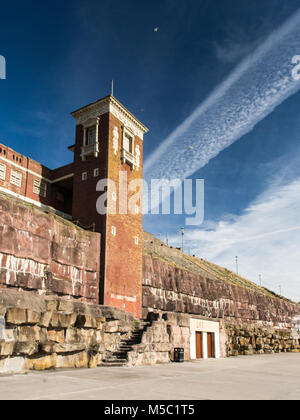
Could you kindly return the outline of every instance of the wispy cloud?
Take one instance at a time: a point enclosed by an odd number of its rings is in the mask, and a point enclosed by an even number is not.
[[[225,217],[212,229],[195,229],[186,233],[186,243],[197,255],[235,271],[235,256],[239,256],[239,264],[240,274],[256,282],[261,273],[264,285],[278,293],[281,285],[283,295],[300,302],[300,178],[297,178],[286,184],[279,185],[276,181],[252,203],[244,211],[240,216]]]
[[[254,53],[249,55],[211,95],[180,125],[174,131],[155,151],[147,160],[145,164],[145,178],[184,178],[191,175],[204,166],[213,158],[252,129],[286,99],[300,89],[300,81],[295,81],[292,77],[292,57],[299,52],[300,38],[300,11],[298,11],[282,26],[269,37]]]

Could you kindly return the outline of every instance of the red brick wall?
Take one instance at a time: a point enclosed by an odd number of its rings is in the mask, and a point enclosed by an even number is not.
[[[98,292],[100,263],[99,259],[100,251],[100,235],[96,233],[86,232],[67,221],[56,216],[43,213],[34,207],[26,204],[19,200],[4,194],[0,194],[0,288],[18,288],[43,293],[65,296],[70,298],[94,303],[98,303]]]
[[[52,183],[53,180],[72,173],[73,168],[73,164],[68,165],[53,171],[49,169],[37,162],[18,153],[4,145],[0,144],[0,164],[5,165],[6,171],[6,175],[5,180],[0,179],[0,187],[20,196],[41,204],[52,207],[65,213],[70,214],[71,212],[71,197],[67,197],[64,203],[58,202],[56,196],[58,186]],[[33,191],[34,181],[36,180],[42,180],[47,186],[46,198],[38,194]],[[13,170],[21,174],[21,185],[19,187],[11,183],[11,173]]]
[[[82,161],[80,154],[83,141],[83,127],[79,124],[76,129],[76,141],[74,163],[73,208],[72,212],[74,221],[79,220],[81,225],[88,226],[95,224],[96,231],[102,234],[101,252],[100,297],[101,303],[119,308],[132,313],[137,317],[141,317],[142,309],[142,290],[141,286],[142,274],[142,214],[136,215],[98,215],[96,207],[96,203],[101,193],[96,191],[97,182],[102,179],[109,179],[116,182],[118,196],[119,171],[126,171],[128,176],[128,183],[134,179],[142,177],[142,157],[139,171],[132,171],[127,164],[121,164],[122,124],[113,114],[108,113],[100,116],[99,131],[100,152],[98,157],[88,156],[86,161]],[[116,125],[119,130],[119,148],[117,156],[114,155],[113,146],[113,130]],[[143,146],[142,140],[135,136],[135,144],[139,144],[142,155]],[[88,176],[87,181],[82,181],[82,172],[87,172]],[[99,168],[99,176],[95,179],[93,172],[95,168]],[[112,236],[112,226],[116,226],[116,236]],[[135,245],[134,238],[139,237],[139,244]],[[111,200],[111,191],[108,191],[109,200]],[[130,193],[129,199],[134,193]],[[117,200],[117,209],[119,204]]]
[[[128,186],[134,179],[142,179],[143,175],[143,163],[141,158],[139,170],[132,170],[128,164],[122,164],[121,159],[120,150],[122,146],[122,123],[111,113],[109,125],[109,147],[108,170],[108,177],[115,182],[117,189],[117,215],[109,214],[107,218],[106,235],[106,253],[105,258],[106,262],[105,269],[104,303],[108,305],[114,306],[132,313],[139,319],[142,315],[142,289],[141,285],[142,277],[142,250],[143,234],[141,204],[139,202],[140,214],[118,214],[119,202],[119,172],[122,171],[126,172]],[[119,148],[117,156],[114,155],[113,144],[113,133],[114,127],[117,127],[120,135],[119,142]],[[143,145],[143,141],[135,135],[134,144],[139,144],[142,155]],[[128,192],[128,202],[135,193],[136,192]],[[116,229],[116,236],[112,235],[112,229],[113,225]],[[113,205],[111,193],[109,195],[110,205]],[[135,244],[135,237],[138,237],[138,245]]]

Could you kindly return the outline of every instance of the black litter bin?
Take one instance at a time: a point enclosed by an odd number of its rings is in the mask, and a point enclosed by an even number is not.
[[[181,363],[185,362],[184,361],[184,348],[174,348],[174,362]]]

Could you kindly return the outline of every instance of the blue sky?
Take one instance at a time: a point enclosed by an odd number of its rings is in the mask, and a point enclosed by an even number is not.
[[[145,137],[143,158],[148,159],[157,148],[234,70],[240,63],[259,48],[269,36],[297,11],[300,2],[292,0],[225,0],[194,0],[110,1],[73,1],[59,2],[16,1],[13,5],[3,1],[0,19],[1,34],[0,53],[7,59],[7,80],[0,82],[0,141],[52,168],[69,163],[72,157],[66,147],[74,143],[74,122],[69,112],[108,94],[111,79],[115,79],[115,96],[149,127],[150,131]],[[240,273],[257,282],[260,273],[266,286],[278,292],[280,284],[285,295],[300,301],[300,243],[299,189],[300,92],[286,99],[248,132],[198,170],[192,177],[205,179],[205,221],[203,226],[186,228],[186,249],[190,248],[191,252],[234,270],[234,256],[239,255]],[[180,246],[180,228],[184,223],[184,218],[179,216],[146,216],[145,229],[164,238],[167,231],[172,245]]]

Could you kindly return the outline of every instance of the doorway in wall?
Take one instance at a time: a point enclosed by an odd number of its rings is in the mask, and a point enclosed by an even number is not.
[[[202,337],[202,333],[200,332],[196,332],[196,357],[197,359],[201,359],[203,358],[203,354],[202,343],[203,342]]]
[[[213,333],[207,333],[207,357],[210,358],[215,358],[215,334]]]

